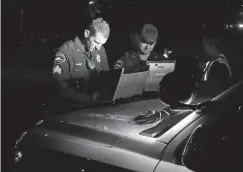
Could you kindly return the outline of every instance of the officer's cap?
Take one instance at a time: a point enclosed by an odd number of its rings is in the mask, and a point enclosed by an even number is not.
[[[142,40],[146,43],[153,43],[157,42],[158,35],[158,31],[156,27],[152,24],[147,24],[143,25],[141,32],[141,36]]]

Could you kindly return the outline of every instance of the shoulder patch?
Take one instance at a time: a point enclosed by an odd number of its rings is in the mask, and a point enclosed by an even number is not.
[[[135,52],[131,52],[131,57],[136,57],[137,55]]]
[[[58,65],[54,67],[53,70],[53,74],[57,73],[60,74],[61,74],[62,69],[58,66]]]
[[[113,68],[114,69],[118,69],[122,68],[123,64],[122,60],[117,60],[114,65]]]
[[[58,65],[66,61],[66,56],[61,52],[57,52],[55,55],[54,63]]]

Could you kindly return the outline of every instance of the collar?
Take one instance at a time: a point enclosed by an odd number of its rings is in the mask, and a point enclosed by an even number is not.
[[[76,36],[74,40],[75,46],[76,51],[80,51],[84,54],[85,58],[90,59],[91,57],[91,52],[90,51],[88,52],[85,51],[84,45],[82,40],[80,40],[78,36],[77,37]]]
[[[83,51],[84,52],[85,51],[84,46],[82,42],[79,38],[78,36],[74,38],[74,42],[76,46],[76,50],[79,51]]]
[[[84,40],[80,40],[78,36],[76,37],[75,37],[74,41],[76,45],[76,51],[82,51],[84,54],[89,55],[92,53],[89,51],[87,52],[86,50],[85,52],[84,43],[83,44]]]

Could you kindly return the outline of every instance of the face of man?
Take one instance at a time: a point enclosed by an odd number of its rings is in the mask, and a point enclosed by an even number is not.
[[[105,38],[103,34],[98,32],[97,32],[93,35],[91,34],[89,30],[85,30],[86,45],[85,46],[86,51],[91,51],[91,52],[95,50],[100,50],[101,46],[106,43],[106,42],[108,38]]]
[[[146,43],[141,41],[139,45],[139,49],[142,54],[146,55],[151,53],[155,46],[155,43]]]
[[[140,38],[139,40],[139,44],[138,46],[140,53],[144,54],[145,55],[149,55],[153,50],[156,44],[158,36],[158,31],[156,27],[154,25],[150,24],[145,24],[142,28],[141,32],[142,33],[138,34]]]

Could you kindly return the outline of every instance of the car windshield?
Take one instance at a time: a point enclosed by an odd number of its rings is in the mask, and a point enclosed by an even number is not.
[[[213,99],[212,98],[212,102],[222,101],[226,103],[234,104],[238,102],[239,104],[239,102],[243,102],[242,100],[243,100],[242,96],[241,96],[243,93],[243,82],[239,82],[239,83],[233,86],[226,91],[222,93]]]

